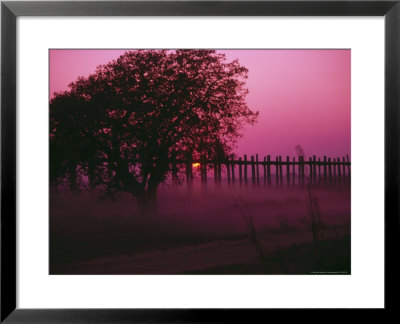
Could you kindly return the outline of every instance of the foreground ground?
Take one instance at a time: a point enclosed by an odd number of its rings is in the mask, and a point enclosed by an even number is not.
[[[297,274],[330,273],[350,274],[350,240],[348,227],[342,226],[333,228],[328,228],[322,231],[324,239],[317,245],[313,244],[311,232],[307,231],[302,231],[287,233],[258,233],[258,239],[264,250],[264,255],[261,257],[250,240],[246,237],[229,240],[223,240],[193,245],[183,246],[166,249],[155,249],[140,253],[93,259],[89,261],[64,264],[52,265],[51,274],[267,274]]]
[[[303,187],[214,187],[209,185],[202,187],[160,188],[158,199],[158,216],[142,217],[135,209],[135,202],[132,197],[125,197],[115,202],[108,200],[101,201],[95,192],[85,192],[74,194],[63,192],[50,194],[50,274],[158,274],[213,273],[235,274],[240,273],[279,273],[350,272],[350,187],[327,186],[312,188],[313,199],[318,202],[322,217],[321,229],[324,243],[317,247],[313,244],[308,206],[309,199],[307,190]],[[264,254],[262,258],[248,235],[248,229],[242,209],[251,217]],[[243,202],[243,207],[238,209],[237,197]]]

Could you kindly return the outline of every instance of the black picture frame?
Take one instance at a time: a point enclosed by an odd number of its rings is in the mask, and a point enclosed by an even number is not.
[[[399,236],[399,183],[400,149],[399,144],[400,112],[400,0],[390,1],[271,1],[101,1],[79,2],[49,1],[2,1],[1,6],[1,318],[1,322],[10,323],[93,323],[97,322],[108,323],[177,322],[181,323],[212,322],[258,322],[257,318],[265,318],[267,309],[236,309],[232,310],[222,309],[60,309],[16,309],[16,185],[16,55],[16,20],[18,16],[385,16],[385,22],[385,310],[395,310],[397,302],[395,297],[398,285],[398,273],[394,263],[398,256]]]

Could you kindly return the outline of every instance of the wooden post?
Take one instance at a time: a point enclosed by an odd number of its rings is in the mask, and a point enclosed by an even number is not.
[[[303,155],[301,158],[301,165],[302,181],[303,186],[305,182],[305,162],[304,164],[305,160]]]
[[[171,165],[172,177],[172,183],[173,187],[177,187],[178,185],[178,168],[176,162],[177,161],[173,161]]]
[[[267,179],[269,186],[271,183],[271,166],[270,168],[271,162],[270,155],[267,155]]]
[[[348,176],[350,177],[351,172],[350,165],[349,155],[346,155],[346,157],[348,165]]]
[[[205,159],[203,163],[204,177],[204,183],[207,183],[207,163]]]
[[[205,157],[203,156],[200,161],[200,168],[202,175],[202,183],[205,184],[207,183],[207,162]]]
[[[255,163],[254,156],[251,156],[251,163],[252,179],[252,185],[255,186],[255,179],[256,181],[255,176],[256,176],[255,171]]]
[[[203,169],[202,158],[200,158],[200,169],[199,167],[200,177],[201,182],[202,184],[204,180]]]
[[[313,176],[313,170],[312,159],[313,158],[309,157],[309,183],[312,184],[313,180],[312,182]]]
[[[218,165],[216,161],[214,163],[214,181],[216,185],[218,182]]]
[[[200,170],[199,168],[200,174],[200,178],[202,184],[204,181],[204,172],[203,167],[202,160],[200,160]]]
[[[279,183],[279,158],[280,157],[276,156],[276,163],[275,161],[276,169],[276,185],[280,184]]]
[[[322,159],[318,158],[318,181],[320,184],[321,180],[321,160]]]
[[[324,182],[326,182],[327,176],[327,158],[328,157],[324,156],[324,162],[323,160],[324,166]]]
[[[333,179],[336,184],[336,167],[337,165],[336,160],[337,159],[333,158]]]
[[[293,185],[295,185],[295,174],[296,176],[295,168],[296,164],[295,159],[295,157],[293,157],[293,164],[292,168],[293,178]]]
[[[286,165],[287,181],[287,185],[290,185],[290,159],[288,155],[286,158]]]
[[[264,185],[265,187],[267,182],[266,167],[266,157],[264,157],[263,169],[264,173]]]
[[[243,182],[242,175],[242,159],[240,156],[239,161],[239,165],[238,163],[239,169],[239,182],[241,186]]]
[[[328,158],[328,162],[329,178],[329,182],[333,181],[332,180],[332,169],[331,158]]]
[[[245,185],[248,185],[247,170],[247,156],[245,153],[244,158],[244,181]]]
[[[316,174],[316,155],[313,155],[313,173],[314,179],[313,183],[316,183],[316,177],[317,179]]]
[[[302,157],[300,156],[298,156],[298,166],[299,180],[298,179],[299,185],[302,184],[301,177],[302,172],[301,169],[301,165]]]
[[[282,158],[283,157],[279,156],[279,166],[280,180],[280,184],[282,184],[283,178],[283,171]]]
[[[192,172],[192,163],[193,162],[189,161],[186,166],[186,177],[187,185],[190,187],[192,184],[193,175]]]
[[[341,182],[341,164],[340,159],[338,156],[337,159],[338,169],[337,167],[338,171],[338,175],[339,185]]]
[[[232,184],[235,185],[235,164],[234,157],[232,154],[231,158],[231,162],[232,174]]]
[[[229,158],[228,157],[226,164],[225,163],[227,172],[228,183],[228,187],[229,186],[231,185],[231,181],[230,164]]]
[[[345,181],[346,175],[346,170],[345,161],[345,157],[342,157],[343,165],[343,177]]]
[[[259,186],[259,165],[258,154],[256,154],[256,173],[257,181],[256,179],[257,183],[257,186]]]

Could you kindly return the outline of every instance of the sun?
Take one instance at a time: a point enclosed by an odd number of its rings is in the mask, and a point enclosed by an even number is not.
[[[195,168],[199,168],[200,167],[200,163],[192,163],[192,167]]]

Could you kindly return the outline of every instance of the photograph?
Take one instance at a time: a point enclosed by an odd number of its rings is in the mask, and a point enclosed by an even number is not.
[[[351,275],[351,49],[142,49],[55,49],[48,50],[49,77],[49,275]]]

